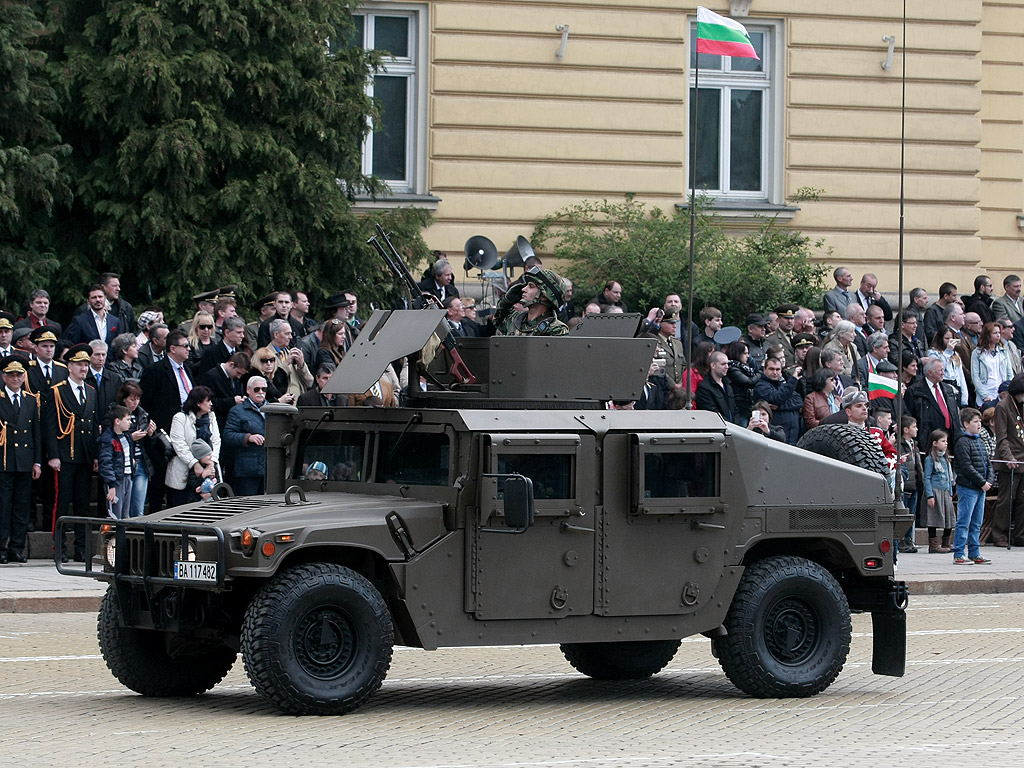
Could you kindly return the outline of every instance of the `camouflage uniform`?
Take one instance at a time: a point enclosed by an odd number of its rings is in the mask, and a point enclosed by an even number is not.
[[[557,318],[549,308],[549,314],[528,321],[528,311],[515,311],[514,306],[521,297],[521,288],[517,291],[514,286],[499,301],[494,317],[494,324],[498,335],[520,335],[564,336],[570,332],[568,326]]]

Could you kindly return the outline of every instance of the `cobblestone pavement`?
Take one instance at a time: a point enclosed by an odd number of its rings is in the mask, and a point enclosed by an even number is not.
[[[632,768],[642,766],[857,766],[898,762],[900,766],[967,764],[1009,765],[1023,746],[1024,594],[918,597],[911,607],[908,674],[899,680],[870,674],[870,618],[857,615],[851,659],[835,684],[823,694],[804,700],[759,700],[743,697],[723,676],[704,638],[687,639],[666,671],[645,682],[601,683],[576,675],[555,647],[510,647],[429,652],[397,648],[388,681],[372,701],[354,714],[332,718],[282,716],[263,702],[247,683],[240,659],[225,681],[206,696],[183,700],[148,700],[119,687],[98,655],[93,614],[3,614],[0,623],[0,751],[21,764],[90,765],[188,764],[197,768],[251,764],[377,766],[392,768],[454,768],[464,766],[507,768]]]

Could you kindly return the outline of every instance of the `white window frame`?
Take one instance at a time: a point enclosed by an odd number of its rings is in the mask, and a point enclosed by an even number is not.
[[[427,85],[429,33],[428,5],[423,3],[369,2],[361,2],[354,15],[365,17],[363,46],[371,50],[374,46],[374,19],[383,16],[401,16],[409,19],[409,56],[386,59],[380,74],[405,77],[408,81],[406,112],[406,140],[405,171],[403,180],[385,180],[392,193],[426,195],[426,163],[428,98]],[[362,172],[367,175],[373,174],[373,123],[371,119],[368,133],[362,148]],[[367,82],[367,93],[372,96],[374,92],[374,82],[372,76]]]
[[[784,204],[784,73],[785,29],[782,21],[746,19],[743,24],[747,29],[764,33],[765,39],[763,58],[765,64],[762,72],[732,72],[727,67],[722,70],[701,69],[698,86],[702,89],[721,89],[719,151],[719,188],[697,190],[721,201]],[[746,90],[762,90],[765,95],[762,100],[761,141],[761,189],[756,191],[732,190],[727,187],[730,176],[731,93],[732,88]],[[695,84],[695,71],[688,58],[686,165],[686,188],[689,193],[692,172],[689,129],[692,104],[690,93]],[[696,16],[688,18],[687,35],[688,43],[696,27]],[[723,57],[726,65],[729,57]]]

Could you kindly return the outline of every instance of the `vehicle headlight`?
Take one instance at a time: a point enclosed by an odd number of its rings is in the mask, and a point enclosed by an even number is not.
[[[184,557],[182,557],[182,549],[180,543],[176,545],[173,554],[173,559],[176,561],[196,561],[196,550],[193,542],[190,539],[187,544],[187,548]]]
[[[115,564],[116,546],[116,540],[115,536],[110,536],[105,539],[104,544],[103,552],[106,565],[113,569]]]

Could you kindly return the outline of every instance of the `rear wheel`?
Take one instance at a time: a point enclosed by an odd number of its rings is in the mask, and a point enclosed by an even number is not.
[[[98,618],[98,637],[100,649],[107,666],[118,680],[128,688],[146,696],[159,697],[190,696],[200,694],[212,688],[223,679],[232,666],[237,656],[236,651],[222,644],[208,641],[195,641],[158,631],[121,626],[121,615],[115,588],[111,585],[103,598]]]
[[[597,643],[568,643],[560,645],[560,650],[573,667],[583,674],[596,679],[618,680],[647,678],[662,670],[674,656],[680,645],[680,639],[659,641],[613,642]]]
[[[325,563],[304,564],[278,574],[259,590],[246,612],[242,633],[242,652],[247,674],[257,692],[284,712],[294,714],[341,714],[356,709],[379,689],[390,665],[394,636],[390,614],[380,593],[362,575],[342,566]]]
[[[808,697],[825,690],[838,676],[848,655],[851,639],[850,609],[844,593],[830,573],[816,563],[803,558],[786,556],[766,558],[753,564],[746,569],[725,621],[727,635],[714,640],[716,654],[727,677],[742,691],[757,697]]]

